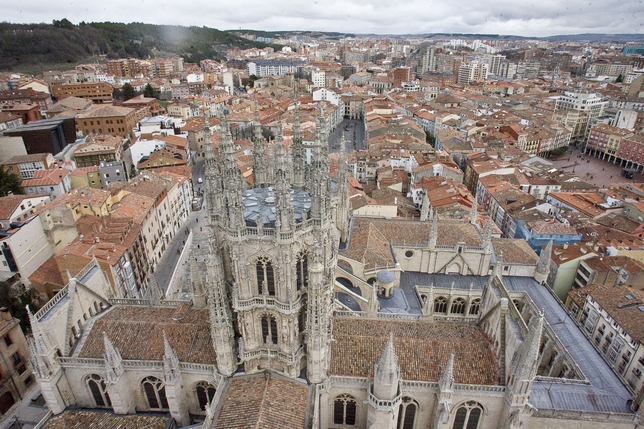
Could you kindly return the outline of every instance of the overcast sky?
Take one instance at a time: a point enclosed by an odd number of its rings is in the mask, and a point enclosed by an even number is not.
[[[82,22],[142,22],[154,24],[166,24],[206,26],[224,30],[241,28],[272,31],[281,30],[308,30],[387,34],[442,33],[480,33],[527,36],[545,36],[561,34],[598,33],[644,33],[644,0],[400,0],[299,0],[248,0],[242,1],[206,0],[113,0],[98,2],[83,0],[21,0],[12,2],[6,1],[0,8],[0,20],[15,23],[50,23],[54,19],[66,18],[75,24]]]

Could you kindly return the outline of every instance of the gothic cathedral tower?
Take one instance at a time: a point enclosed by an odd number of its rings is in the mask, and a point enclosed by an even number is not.
[[[279,127],[274,149],[268,148],[260,131],[259,118],[256,114],[253,150],[256,166],[254,187],[248,188],[238,169],[233,154],[234,148],[227,120],[222,119],[221,141],[217,160],[211,145],[206,146],[206,199],[212,244],[209,252],[218,254],[210,260],[221,260],[220,279],[207,279],[208,289],[219,289],[208,294],[213,314],[231,314],[234,342],[226,333],[213,335],[219,371],[227,376],[242,363],[247,374],[269,368],[292,377],[298,377],[305,368],[308,381],[318,383],[325,379],[329,361],[333,299],[334,268],[336,264],[339,234],[332,220],[330,179],[327,153],[328,137],[320,119],[310,164],[306,166],[297,107],[292,148],[286,149]],[[222,318],[213,318],[213,331],[222,330]],[[206,119],[206,139],[211,139]],[[210,269],[209,276],[218,271]]]

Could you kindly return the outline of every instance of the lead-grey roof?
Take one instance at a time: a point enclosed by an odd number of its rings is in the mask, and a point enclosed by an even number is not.
[[[273,187],[262,188],[258,187],[243,192],[244,214],[245,221],[249,225],[255,226],[257,218],[260,214],[265,225],[273,227],[276,219],[275,196]],[[295,221],[300,223],[302,219],[302,213],[305,209],[308,217],[310,212],[311,202],[310,194],[305,191],[292,189],[290,202],[293,208]]]
[[[503,282],[509,292],[527,292],[536,306],[544,311],[545,318],[554,332],[587,378],[589,384],[538,380],[534,382],[530,401],[536,409],[619,413],[632,414],[627,402],[633,398],[630,392],[599,354],[571,318],[561,303],[554,296],[546,286],[542,286],[531,277],[505,276]],[[420,313],[420,307],[417,296],[413,289],[414,285],[421,285],[448,288],[454,283],[454,289],[466,289],[480,290],[484,288],[489,276],[469,276],[405,272],[401,274],[400,285],[409,306],[405,313]]]

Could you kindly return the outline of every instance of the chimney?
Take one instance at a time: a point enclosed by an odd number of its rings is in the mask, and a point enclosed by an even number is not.
[[[568,247],[568,242],[566,242],[565,244],[564,242],[563,249],[567,249]]]
[[[0,310],[0,315],[2,319],[8,321],[12,320],[12,317],[8,308],[6,307],[1,307]]]

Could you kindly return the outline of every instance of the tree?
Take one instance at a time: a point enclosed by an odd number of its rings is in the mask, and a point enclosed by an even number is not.
[[[124,101],[126,101],[136,96],[136,92],[130,83],[125,83],[122,88],[123,97]]]
[[[249,76],[248,85],[251,88],[255,87],[254,86],[254,82],[259,79],[256,75],[253,74]]]
[[[156,95],[154,90],[152,86],[148,83],[144,89],[143,92],[144,97],[155,98],[156,98]]]
[[[21,181],[20,177],[15,174],[10,172],[3,167],[0,167],[0,196],[6,196],[9,192],[13,192],[15,194],[23,194],[23,189],[21,186]]]
[[[435,147],[435,138],[430,132],[426,132],[426,142],[432,146],[433,147]]]
[[[20,320],[20,324],[23,331],[26,333],[31,331],[28,314],[25,308],[28,304],[33,312],[39,310],[33,305],[30,291],[24,291],[24,287],[19,284],[12,285],[4,281],[0,283],[0,307],[6,307],[10,312],[12,316]]]

